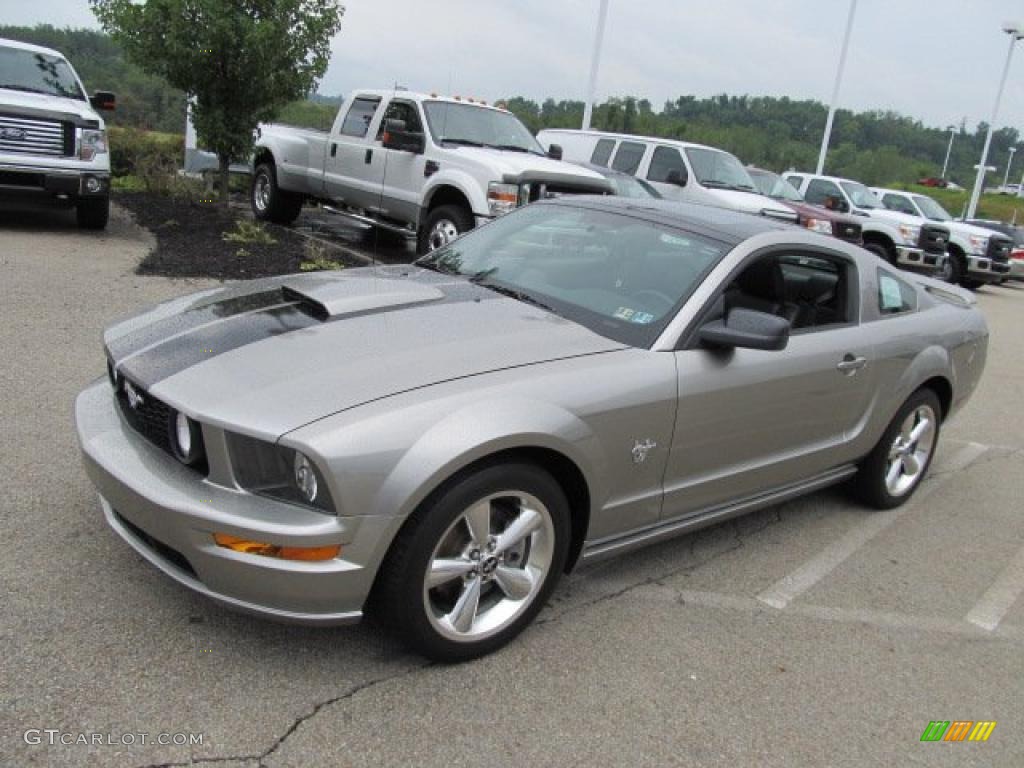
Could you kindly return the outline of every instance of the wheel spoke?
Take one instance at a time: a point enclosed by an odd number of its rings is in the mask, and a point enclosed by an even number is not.
[[[915,443],[931,428],[932,424],[931,420],[927,417],[922,417],[921,419],[913,429],[909,436],[909,441],[911,444]]]
[[[467,510],[464,516],[471,537],[475,546],[482,550],[486,545],[490,535],[491,505],[489,501],[481,501]]]
[[[470,631],[477,614],[481,589],[481,582],[480,578],[474,578],[466,584],[453,609],[445,618],[450,625],[458,632],[465,633]]]
[[[459,558],[438,558],[432,561],[427,581],[428,588],[436,587],[463,576],[471,571],[477,565],[471,560]]]
[[[903,457],[898,457],[891,462],[885,478],[886,485],[891,491],[895,485],[903,469]]]
[[[519,514],[497,538],[495,549],[499,554],[516,545],[540,526],[543,521],[542,514],[524,505]]]
[[[514,600],[521,600],[529,594],[534,584],[534,576],[528,568],[516,568],[505,565],[499,565],[495,570],[494,577],[497,584],[508,598]]]
[[[905,455],[903,459],[904,470],[907,475],[916,476],[921,468],[921,462],[918,457],[917,453],[913,452]]]
[[[915,414],[910,414],[905,420],[901,428],[901,435],[903,438],[905,445],[909,443],[911,432],[913,428],[915,419]]]

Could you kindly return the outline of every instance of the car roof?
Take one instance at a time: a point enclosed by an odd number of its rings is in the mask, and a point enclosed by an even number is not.
[[[365,97],[386,99],[395,98],[400,98],[418,102],[427,101],[439,101],[454,104],[460,104],[488,109],[505,113],[510,113],[507,109],[474,97],[451,96],[434,93],[418,92],[400,89],[372,89],[360,88],[352,91],[351,98]]]
[[[46,54],[63,59],[66,57],[57,50],[33,44],[11,39],[0,38],[0,46],[8,47],[17,49]]]
[[[783,174],[783,176],[797,176],[808,179],[819,179],[826,180],[838,183],[841,182],[851,182],[862,186],[866,186],[863,183],[851,178],[831,176],[807,172],[793,171],[788,171]]]
[[[720,148],[671,138],[592,130],[557,128],[548,128],[541,131],[543,133],[582,135],[646,142],[651,142],[668,146],[703,149],[720,152],[727,154],[732,154]]]
[[[741,212],[726,208],[662,199],[640,199],[615,196],[573,195],[540,201],[534,205],[566,205],[572,207],[580,207],[617,213],[684,230],[732,245],[736,245],[756,235],[768,232],[792,231],[792,225],[763,216]]]

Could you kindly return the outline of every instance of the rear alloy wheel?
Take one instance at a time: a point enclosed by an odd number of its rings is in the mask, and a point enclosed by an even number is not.
[[[446,246],[462,234],[473,228],[473,218],[469,211],[459,205],[442,205],[431,211],[422,230],[418,249],[421,254],[425,254]]]
[[[931,389],[921,389],[909,398],[897,413],[879,442],[862,464],[855,481],[855,486],[861,499],[877,508],[886,509],[901,505],[911,497],[925,475],[933,458],[940,431],[941,405]]]
[[[568,549],[568,505],[558,484],[545,471],[530,465],[511,464],[488,467],[455,483],[411,517],[388,554],[374,598],[380,612],[414,650],[430,658],[450,662],[467,660],[493,651],[510,641],[532,621],[543,605],[564,567]]]
[[[291,224],[300,215],[304,201],[303,196],[281,190],[277,183],[275,167],[268,162],[256,166],[251,187],[250,201],[254,216],[259,220],[285,225]]]

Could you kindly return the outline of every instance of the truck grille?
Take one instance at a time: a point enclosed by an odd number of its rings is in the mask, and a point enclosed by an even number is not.
[[[1005,263],[1009,261],[1010,254],[1013,247],[1013,241],[1007,238],[1003,238],[998,236],[994,236],[990,238],[988,247],[986,252],[986,256],[995,262]]]
[[[848,242],[860,243],[862,239],[862,229],[860,224],[854,222],[834,221],[832,225],[833,232],[833,236]]]
[[[948,229],[935,225],[927,224],[922,226],[919,242],[919,247],[927,253],[936,253],[940,254],[946,252],[950,238],[950,233]]]
[[[42,156],[66,156],[74,154],[74,126],[69,123],[65,124],[58,121],[37,119],[7,115],[0,115],[0,152],[4,152]]]

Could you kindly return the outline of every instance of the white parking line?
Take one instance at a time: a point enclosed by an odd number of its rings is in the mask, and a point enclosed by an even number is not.
[[[994,631],[1005,615],[1024,591],[1024,548],[1022,548],[1002,571],[994,582],[966,616],[967,621],[989,631]]]
[[[925,481],[918,490],[912,502],[896,509],[875,513],[824,549],[816,556],[759,594],[756,599],[779,610],[784,609],[795,598],[807,591],[833,571],[861,547],[891,525],[948,481],[954,473],[970,465],[988,450],[988,446],[976,443],[968,443],[936,469],[937,475]]]

